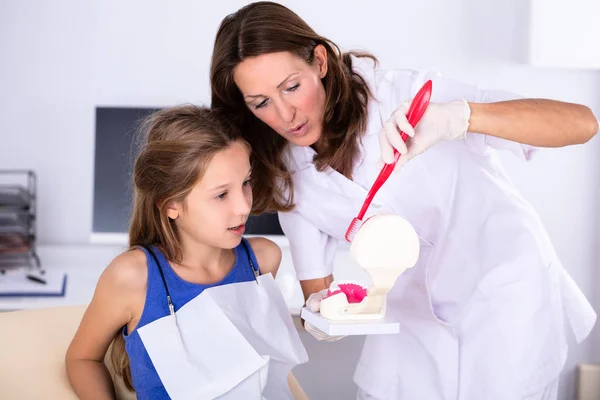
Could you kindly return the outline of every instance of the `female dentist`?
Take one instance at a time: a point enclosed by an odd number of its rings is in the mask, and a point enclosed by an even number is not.
[[[517,191],[502,168],[495,150],[507,150],[528,161],[536,147],[556,147],[587,142],[598,130],[598,122],[588,107],[542,99],[517,99],[509,93],[484,90],[432,74],[401,70],[381,71],[369,54],[341,53],[334,43],[314,32],[298,15],[281,5],[268,2],[253,3],[224,18],[217,33],[211,65],[212,106],[228,112],[252,146],[253,160],[255,211],[278,210],[282,228],[289,239],[294,265],[308,304],[314,309],[331,282],[336,243],[343,241],[347,226],[357,213],[381,167],[381,159],[389,163],[395,147],[402,155],[403,164],[377,194],[369,213],[393,212],[407,219],[419,234],[421,250],[417,265],[402,275],[388,296],[388,312],[400,320],[400,334],[368,336],[354,376],[360,399],[499,399],[556,399],[559,375],[567,355],[565,324],[570,326],[578,341],[582,341],[594,326],[596,314],[563,267],[535,210]],[[406,121],[407,104],[424,82],[433,80],[433,99],[415,132]],[[322,332],[307,324],[306,329],[318,339],[333,340]],[[411,136],[405,145],[399,137],[399,128]]]

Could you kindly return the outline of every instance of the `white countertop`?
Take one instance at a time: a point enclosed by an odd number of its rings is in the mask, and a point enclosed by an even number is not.
[[[104,269],[116,255],[126,249],[125,244],[63,245],[39,246],[38,251],[43,267],[48,270],[59,270],[67,273],[67,285],[65,297],[0,297],[0,311],[47,307],[86,304],[91,300],[98,278]],[[298,316],[303,305],[303,297],[299,283],[296,279],[287,242],[284,236],[273,237],[282,249],[283,257],[276,279],[292,315]],[[336,279],[355,279],[368,284],[370,279],[367,273],[359,268],[350,260],[347,243],[339,246],[334,267],[334,275]]]

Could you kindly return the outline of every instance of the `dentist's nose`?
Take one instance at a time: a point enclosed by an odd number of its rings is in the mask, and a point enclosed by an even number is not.
[[[292,123],[294,119],[296,111],[296,108],[292,105],[284,101],[280,101],[277,105],[277,109],[281,119],[285,122],[288,123]]]

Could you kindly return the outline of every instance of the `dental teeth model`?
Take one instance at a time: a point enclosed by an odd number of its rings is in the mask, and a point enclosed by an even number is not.
[[[334,281],[330,286],[326,298],[337,294],[342,293],[346,296],[348,303],[360,303],[364,298],[367,294],[367,288],[364,286],[354,281],[339,281],[341,282]]]
[[[335,281],[331,284],[327,294],[322,300],[320,306],[320,313],[322,317],[332,320],[369,320],[381,319],[385,317],[386,303],[386,295],[394,285],[397,279],[405,270],[414,266],[418,260],[419,252],[419,239],[412,226],[400,216],[389,214],[378,214],[366,220],[355,235],[350,248],[350,254],[354,261],[370,275],[372,283],[369,288],[356,281]]]

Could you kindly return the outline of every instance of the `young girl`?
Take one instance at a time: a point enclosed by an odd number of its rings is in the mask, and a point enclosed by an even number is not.
[[[100,277],[95,293],[66,355],[67,373],[74,389],[80,398],[115,398],[113,383],[103,361],[108,348],[114,338],[112,357],[117,372],[130,390],[134,389],[138,398],[170,398],[137,331],[142,327],[176,311],[209,287],[255,280],[254,268],[259,269],[261,274],[276,273],[281,260],[281,252],[278,246],[265,238],[252,238],[247,240],[242,237],[252,204],[250,153],[249,146],[234,128],[209,109],[192,106],[182,106],[161,111],[150,117],[146,125],[147,139],[135,162],[134,173],[135,198],[133,216],[129,231],[130,249],[114,259]]]

